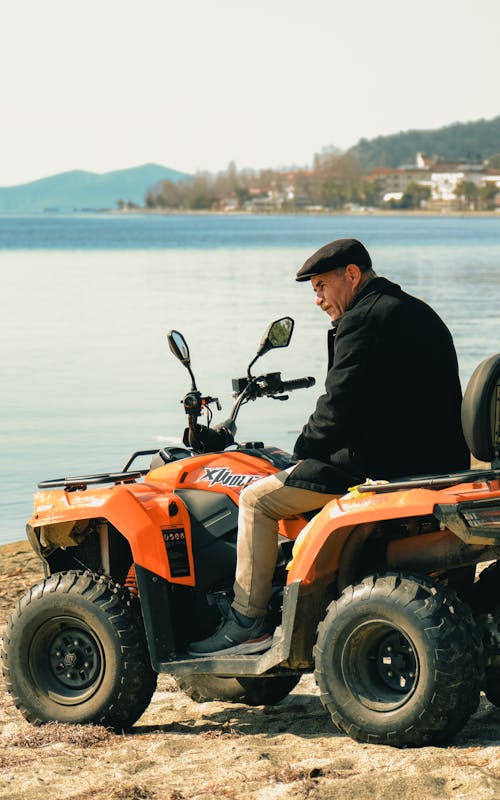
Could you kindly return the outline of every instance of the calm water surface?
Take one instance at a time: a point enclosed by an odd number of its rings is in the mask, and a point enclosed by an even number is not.
[[[175,327],[184,333],[190,346],[193,366],[200,391],[221,397],[224,418],[231,408],[231,378],[244,374],[268,322],[288,313],[297,325],[290,348],[265,355],[259,364],[262,371],[281,370],[284,377],[316,376],[316,388],[295,392],[287,403],[264,399],[242,408],[238,439],[258,439],[290,448],[321,390],[325,370],[327,317],[315,308],[310,284],[298,284],[292,279],[305,258],[325,242],[341,236],[359,236],[370,250],[377,271],[432,304],[445,320],[455,337],[463,385],[480,359],[500,350],[500,218],[340,216],[191,216],[48,215],[28,217],[0,217],[0,264],[2,287],[0,346],[1,409],[0,424],[0,543],[23,538],[25,521],[31,514],[33,490],[39,479],[121,469],[132,450],[152,448],[181,435],[185,422],[179,400],[190,386],[187,371],[170,355],[165,333]]]

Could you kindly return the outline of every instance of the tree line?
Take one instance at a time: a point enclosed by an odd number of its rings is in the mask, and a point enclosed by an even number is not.
[[[244,169],[239,171],[233,161],[226,170],[215,174],[203,171],[198,172],[190,179],[178,182],[164,181],[148,190],[145,199],[145,206],[150,209],[209,210],[225,207],[244,208],[272,207],[285,211],[317,206],[339,209],[350,203],[369,205],[376,204],[380,190],[379,182],[368,180],[361,174],[358,159],[350,154],[327,153],[315,155],[312,169],[295,169],[288,171],[266,169],[260,170]]]
[[[394,198],[388,202],[383,201],[385,192],[383,179],[363,175],[357,156],[351,152],[341,154],[327,150],[314,156],[312,168],[286,171],[268,169],[258,170],[244,169],[239,171],[233,161],[226,170],[216,173],[201,171],[188,179],[176,182],[166,180],[149,189],[145,197],[145,207],[152,210],[278,210],[283,212],[320,209],[339,210],[351,206],[392,208],[397,209],[417,209],[426,205],[430,198],[430,187],[414,182],[409,184],[400,198]],[[464,179],[457,188],[456,207],[480,210],[493,208],[498,190],[495,185],[479,186]],[[490,159],[490,164],[500,163],[500,154]]]

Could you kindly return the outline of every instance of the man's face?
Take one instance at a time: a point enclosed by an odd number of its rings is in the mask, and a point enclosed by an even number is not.
[[[312,287],[316,294],[316,298],[315,302],[319,306],[329,315],[332,320],[336,320],[351,306],[355,296],[357,286],[359,285],[358,267],[354,265],[349,265],[348,267],[336,269],[311,278]]]

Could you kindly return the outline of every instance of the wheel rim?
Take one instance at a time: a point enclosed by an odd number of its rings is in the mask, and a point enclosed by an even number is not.
[[[409,636],[396,626],[384,620],[372,620],[359,625],[350,632],[343,645],[341,661],[344,683],[352,695],[367,708],[378,711],[391,711],[407,703],[416,690],[419,678],[419,662],[417,650]]]
[[[45,622],[37,631],[32,640],[29,655],[29,667],[34,680],[40,690],[57,702],[66,705],[76,705],[89,699],[99,688],[104,672],[104,654],[101,642],[95,633],[82,621],[72,617],[60,616]]]

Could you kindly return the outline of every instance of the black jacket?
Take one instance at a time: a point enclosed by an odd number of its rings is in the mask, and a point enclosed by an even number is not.
[[[386,479],[433,473],[444,473],[469,468],[469,453],[462,433],[460,418],[461,394],[456,353],[450,332],[436,313],[424,302],[403,292],[399,286],[383,278],[375,278],[363,287],[352,307],[337,320],[328,335],[329,361],[325,389],[296,443],[294,456],[302,461],[287,480],[287,485],[323,492],[340,493],[367,478]]]

